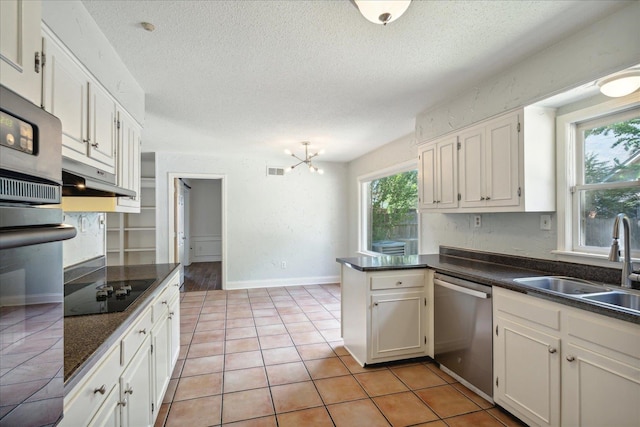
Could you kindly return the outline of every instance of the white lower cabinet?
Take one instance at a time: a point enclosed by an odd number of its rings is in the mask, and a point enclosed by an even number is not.
[[[170,275],[160,287],[159,293],[136,318],[134,323],[124,332],[77,385],[65,395],[64,417],[59,426],[63,427],[92,426],[127,427],[139,427],[150,426],[154,424],[179,352],[179,270]]]
[[[427,318],[433,313],[428,306],[427,300],[432,300],[428,278],[430,273],[426,270],[403,270],[376,272],[361,272],[342,265],[342,302],[342,334],[346,348],[358,363],[364,365],[429,355],[429,326],[432,321]]]
[[[603,316],[500,288],[494,288],[493,296],[494,324],[494,401],[532,426],[637,426],[640,415],[640,325]]]

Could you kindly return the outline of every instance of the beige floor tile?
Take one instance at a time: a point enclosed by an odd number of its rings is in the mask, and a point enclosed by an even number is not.
[[[488,409],[493,407],[494,405],[460,383],[455,383],[451,385],[483,409]]]
[[[335,357],[336,355],[330,345],[326,343],[317,343],[313,344],[297,346],[298,353],[299,353],[303,360],[308,360]]]
[[[187,359],[183,359],[181,360],[177,360],[177,361],[171,376],[171,379],[179,379],[182,374],[182,372],[184,368],[185,360]]]
[[[217,305],[207,304],[206,301],[201,311],[201,314],[218,313],[226,313],[226,305]]]
[[[320,320],[331,320],[335,318],[327,311],[323,309],[322,310],[306,313],[305,313],[309,319],[313,321]]]
[[[275,386],[271,387],[271,391],[273,398],[276,414],[314,407],[322,406],[322,401],[312,381],[296,383]]]
[[[391,371],[386,369],[377,371],[358,374],[353,375],[371,397],[401,392],[408,390],[406,386],[391,373]]]
[[[160,408],[158,414],[158,415],[154,424],[154,427],[163,427],[165,424],[168,414],[170,406],[168,403],[163,403]]]
[[[344,343],[340,342],[329,342],[329,344],[333,349],[335,353],[339,356],[350,356],[350,354],[346,348],[344,347]]]
[[[350,372],[354,374],[359,373],[364,373],[387,369],[385,366],[370,365],[366,367],[362,367],[352,356],[348,355],[346,356],[340,356],[341,361],[342,361]]]
[[[167,427],[182,427],[186,426],[193,427],[206,427],[220,424],[221,400],[221,395],[212,396],[178,402],[174,402],[170,408],[166,424]]]
[[[191,344],[187,357],[188,359],[207,356],[220,355],[224,353],[224,343],[219,341],[214,342]]]
[[[263,317],[271,317],[276,316],[280,313],[274,308],[272,309],[253,309],[253,316],[254,318]]]
[[[275,324],[273,325],[269,325],[259,326],[256,328],[259,337],[286,334],[287,330],[283,324]]]
[[[225,326],[225,321],[223,320],[214,320],[210,321],[199,321],[195,329],[195,332],[201,332],[213,330],[224,330]]]
[[[286,327],[287,331],[290,333],[309,332],[316,331],[316,327],[314,325],[311,321],[303,321],[305,322],[291,323],[287,324]]]
[[[222,422],[227,423],[267,416],[274,414],[273,405],[270,392],[268,388],[257,389],[224,394],[223,399]]]
[[[171,403],[171,402],[174,398],[175,392],[178,384],[179,378],[174,378],[176,379],[170,379],[167,389],[163,398],[163,403]]]
[[[324,379],[314,381],[317,389],[326,405],[361,399],[368,397],[357,381],[350,375],[343,376]]]
[[[445,385],[415,391],[416,394],[438,415],[442,418],[446,418],[463,414],[480,410],[480,407],[474,403],[453,387],[450,385]]]
[[[295,314],[302,313],[302,309],[295,304],[295,302],[291,304],[291,303],[285,305],[284,306],[282,302],[277,302],[276,305],[278,307],[277,310],[280,315]],[[291,299],[287,300],[290,301],[294,301]]]
[[[281,314],[280,317],[285,324],[304,322],[309,320],[306,315],[305,315],[301,313],[296,313],[298,314]]]
[[[223,370],[224,359],[224,355],[217,355],[215,356],[210,356],[192,359],[186,359],[184,365],[182,372],[182,377],[207,374],[211,373],[220,372]]]
[[[202,322],[218,320],[225,320],[225,313],[215,312],[213,313],[201,314],[199,317],[199,321]]]
[[[174,401],[179,401],[202,397],[220,394],[222,393],[222,373],[214,373],[212,374],[201,375],[181,378],[178,383],[175,394]]]
[[[413,364],[415,365],[392,367],[389,369],[398,377],[412,390],[443,385],[447,384],[446,381],[429,369],[423,364]]]
[[[211,330],[213,331],[200,332],[196,332],[193,336],[191,343],[203,343],[215,341],[224,341],[225,337],[225,330]]]
[[[411,392],[400,393],[387,395],[372,398],[377,406],[390,423],[395,427],[406,426],[438,420],[440,418],[420,400],[416,395]]]
[[[251,351],[247,352],[228,354],[225,355],[225,371],[232,370],[249,368],[254,367],[263,366],[263,362],[262,355],[260,351]]]
[[[259,350],[260,346],[259,342],[257,338],[243,338],[245,339],[232,340],[226,341],[226,347],[225,351],[227,354],[234,353],[253,351]]]
[[[253,337],[257,337],[256,327],[242,327],[240,328],[231,328],[226,330],[226,339],[229,340],[247,338]]]
[[[449,375],[443,371],[436,365],[433,363],[426,363],[425,366],[448,383],[451,384],[457,382],[457,380]]]
[[[304,345],[309,344],[326,342],[324,338],[320,333],[316,331],[311,332],[307,332],[293,333],[290,334],[293,341],[296,346]]]
[[[348,375],[349,371],[338,357],[331,358],[308,360],[304,362],[313,380],[317,379]]]
[[[253,314],[251,309],[250,309],[248,305],[247,308],[242,309],[232,308],[229,304],[226,316],[227,320],[228,319],[247,318],[252,317]]]
[[[248,420],[229,423],[223,424],[222,427],[277,427],[276,416],[270,416],[266,417],[255,418]]]
[[[337,427],[352,427],[356,426],[379,427],[385,427],[390,425],[386,420],[382,414],[376,407],[370,399],[361,400],[342,403],[326,406],[336,426]]]
[[[339,329],[340,327],[340,322],[334,319],[329,319],[331,320],[317,320],[313,321],[313,323],[318,330],[331,329]]]
[[[260,346],[263,350],[268,349],[283,347],[289,347],[293,346],[293,342],[291,339],[289,334],[282,334],[278,335],[273,335],[263,336],[259,337],[260,342]]]
[[[279,414],[277,415],[278,423],[278,427],[333,427],[334,425],[325,407],[314,408]]]
[[[262,356],[264,360],[265,365],[269,365],[280,364],[285,363],[296,362],[301,360],[299,355],[295,347],[282,347],[278,348],[262,350]]]
[[[238,318],[234,319],[228,319],[226,323],[228,328],[254,327],[255,326],[255,322],[253,318]]]
[[[326,330],[321,330],[320,333],[324,338],[327,341],[339,341],[342,339],[341,334],[341,330],[339,329],[324,329]]]
[[[484,411],[480,411],[457,416],[446,419],[446,422],[449,427],[505,427],[502,423]]]
[[[271,386],[307,381],[311,379],[306,368],[302,362],[297,362],[293,363],[289,363],[266,366],[269,383]]]
[[[268,387],[267,379],[264,367],[255,367],[257,368],[252,368],[229,371],[225,371],[224,376],[224,393],[227,393],[252,389]]]
[[[281,320],[280,316],[269,316],[267,317],[263,317],[255,318],[254,321],[256,326],[261,326],[279,324],[283,324],[282,320]]]

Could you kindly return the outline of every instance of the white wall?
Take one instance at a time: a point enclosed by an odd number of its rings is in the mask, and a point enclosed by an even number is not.
[[[334,163],[317,163],[326,170],[322,177],[300,167],[284,177],[266,177],[266,166],[286,166],[286,157],[275,153],[273,158],[231,157],[220,158],[213,155],[170,152],[156,152],[158,262],[169,262],[168,232],[169,210],[173,208],[168,199],[169,190],[168,173],[204,173],[225,175],[226,185],[226,210],[225,215],[227,238],[223,265],[226,270],[226,288],[338,282],[339,270],[335,258],[346,254],[347,214],[346,164]],[[288,264],[286,269],[281,268],[282,260]]]
[[[72,239],[63,241],[63,264],[65,268],[96,257],[103,256],[105,251],[105,229],[103,225],[101,228],[101,222],[105,217],[105,213],[71,213],[65,212],[63,222],[67,224],[72,225],[77,228],[77,235]],[[84,224],[84,231],[82,231],[82,224]]]
[[[636,2],[535,55],[480,84],[462,91],[457,95],[434,107],[429,108],[418,115],[416,123],[416,140],[426,141],[507,110],[526,105],[640,62],[640,3]],[[557,217],[552,214],[552,230],[546,231],[540,230],[540,213],[482,214],[482,228],[473,228],[470,214],[421,214],[421,253],[437,253],[439,246],[444,245],[548,259],[557,259],[551,252],[557,246]],[[349,163],[349,248],[352,253],[357,249],[357,176],[393,165],[417,156],[417,152],[409,141],[396,141]]]

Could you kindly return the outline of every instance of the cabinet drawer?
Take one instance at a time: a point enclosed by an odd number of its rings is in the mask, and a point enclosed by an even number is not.
[[[397,273],[391,273],[376,275],[372,275],[370,278],[370,285],[372,290],[389,289],[397,289],[417,287],[423,287],[425,284],[425,276],[423,272],[417,273],[413,272],[409,273],[395,272]]]
[[[147,336],[150,334],[152,326],[152,316],[151,309],[147,309],[140,315],[138,320],[134,326],[126,332],[121,342],[121,359],[120,361],[122,366],[127,366]]]
[[[560,305],[530,296],[499,288],[493,288],[493,294],[494,316],[498,316],[503,313],[519,319],[519,322],[525,324],[543,326],[556,331],[560,330]]]
[[[116,346],[106,357],[101,363],[99,363],[83,382],[74,387],[72,395],[65,399],[64,418],[59,426],[73,426],[86,425],[93,415],[103,404],[110,394],[113,388],[117,386],[121,370],[120,363],[120,355],[119,348]]]

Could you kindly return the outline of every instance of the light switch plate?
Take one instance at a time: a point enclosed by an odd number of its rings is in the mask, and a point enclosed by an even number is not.
[[[551,230],[551,215],[541,215],[540,218],[540,229],[543,230]]]

